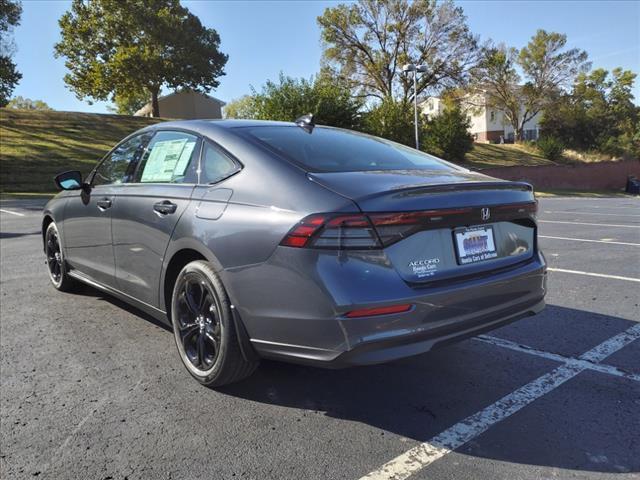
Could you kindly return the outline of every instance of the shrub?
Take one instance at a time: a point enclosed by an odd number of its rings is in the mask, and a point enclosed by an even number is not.
[[[465,154],[473,148],[473,139],[469,133],[470,123],[466,115],[458,107],[451,107],[426,122],[423,144],[423,150],[453,162],[463,162],[465,158]]]
[[[414,115],[413,104],[406,102],[395,101],[389,97],[373,107],[363,115],[363,130],[367,133],[397,142],[411,147],[415,147],[415,142]]]
[[[303,78],[297,79],[286,76],[281,73],[277,82],[268,80],[260,92],[253,90],[252,95],[247,95],[231,102],[225,108],[225,117],[230,118],[244,118],[293,122],[296,118],[309,113],[314,114],[315,123],[337,127],[354,129],[359,127],[361,100],[353,97],[350,90],[336,80],[324,75],[313,77],[308,80]]]
[[[553,161],[561,159],[564,148],[563,142],[556,137],[550,136],[543,136],[537,141],[537,146],[541,154],[546,158]]]

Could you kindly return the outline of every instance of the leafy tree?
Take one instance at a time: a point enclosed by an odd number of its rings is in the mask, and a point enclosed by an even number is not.
[[[309,113],[314,113],[315,123],[344,128],[357,128],[359,123],[361,102],[353,98],[349,90],[339,83],[328,77],[323,75],[308,80],[304,79],[296,79],[280,74],[278,82],[267,81],[260,92],[254,91],[250,97],[243,97],[241,104],[232,104],[225,109],[227,117],[238,118],[238,117],[268,120],[293,121],[300,116]]]
[[[478,50],[478,39],[469,31],[463,11],[449,0],[438,2],[434,0],[396,0],[392,1],[370,0],[361,0],[351,4],[341,4],[326,9],[318,19],[325,48],[323,55],[325,66],[334,70],[337,77],[348,84],[358,95],[385,100],[391,98],[401,102],[411,101],[413,97],[413,78],[401,72],[403,64],[426,64],[429,70],[419,76],[417,90],[418,97],[428,88],[449,86],[465,81],[470,67],[476,63]]]
[[[465,154],[473,148],[473,139],[469,133],[470,121],[466,114],[462,111],[460,107],[456,106],[454,107],[448,107],[441,113],[428,120],[425,125],[423,145],[425,150],[428,152],[453,162],[463,162],[465,158]]]
[[[527,45],[519,51],[503,46],[489,46],[485,48],[481,59],[474,71],[470,103],[479,102],[502,111],[514,130],[516,139],[523,139],[524,124],[544,109],[567,86],[573,81],[576,75],[588,67],[586,52],[575,49],[566,49],[566,35],[538,30]],[[522,72],[525,81],[522,85],[518,67]]]
[[[251,95],[245,95],[232,101],[228,102],[224,108],[225,118],[246,119],[251,119],[256,118],[257,112],[257,107],[255,103],[255,97]]]
[[[11,95],[15,87],[22,77],[21,73],[17,71],[16,65],[12,60],[12,56],[15,50],[15,46],[10,35],[11,30],[20,23],[20,19],[22,12],[22,7],[20,1],[10,0],[0,0],[0,107],[6,106]]]
[[[541,126],[544,133],[557,138],[570,148],[581,150],[597,150],[614,155],[630,154],[640,155],[640,139],[637,138],[640,119],[640,108],[634,105],[632,90],[637,74],[618,68],[610,72],[602,68],[578,75],[571,92],[559,96],[550,107],[544,111]]]
[[[172,89],[185,88],[203,92],[217,87],[228,57],[219,51],[220,37],[214,29],[204,27],[196,16],[180,5],[179,0],[95,0],[88,2],[81,0],[73,0],[71,10],[65,13],[59,21],[62,39],[55,46],[55,55],[66,57],[65,64],[70,71],[65,77],[65,81],[80,99],[88,97],[99,100],[131,99],[131,92],[146,92],[152,102],[154,116],[159,116],[158,97],[163,85]]]
[[[7,105],[7,108],[27,110],[36,110],[47,111],[52,110],[44,101],[40,100],[34,100],[20,96],[17,96],[10,100]]]
[[[129,90],[121,93],[119,92],[113,95],[113,100],[114,106],[108,106],[107,109],[121,115],[132,115],[134,114],[149,102],[149,97],[144,90],[137,91],[133,90]]]
[[[396,101],[391,98],[388,98],[375,105],[363,115],[363,130],[367,133],[388,139],[411,147],[415,147],[414,113],[412,103],[407,101]],[[419,122],[419,125],[424,126],[424,122]]]

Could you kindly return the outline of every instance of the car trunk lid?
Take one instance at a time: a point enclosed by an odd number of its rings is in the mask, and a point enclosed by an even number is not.
[[[536,204],[531,186],[525,183],[499,180],[474,172],[460,169],[448,171],[374,171],[309,174],[310,179],[355,202],[371,221],[385,248],[387,256],[401,277],[408,282],[416,285],[457,277],[478,275],[494,269],[502,269],[531,258],[535,249],[535,218]]]

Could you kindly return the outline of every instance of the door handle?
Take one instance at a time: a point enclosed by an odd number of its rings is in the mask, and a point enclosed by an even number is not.
[[[163,215],[171,214],[175,213],[176,209],[177,209],[177,205],[167,200],[161,202],[155,203],[153,207],[155,211]]]
[[[96,204],[99,209],[103,211],[111,207],[112,205],[112,201],[109,199],[105,198],[96,202]]]

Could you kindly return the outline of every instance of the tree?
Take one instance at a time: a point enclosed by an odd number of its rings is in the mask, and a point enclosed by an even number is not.
[[[407,101],[397,101],[391,98],[387,98],[373,106],[363,115],[363,130],[367,133],[394,141],[415,148],[414,119],[413,105]],[[423,128],[425,122],[421,121],[418,123]]]
[[[361,102],[357,99],[353,98],[349,89],[329,77],[322,74],[309,80],[288,77],[281,73],[278,82],[268,80],[260,92],[254,90],[252,95],[241,99],[241,103],[231,103],[225,110],[227,117],[232,118],[252,118],[266,120],[293,121],[300,116],[309,113],[314,113],[315,123],[338,127],[354,129],[359,126]]]
[[[133,115],[150,101],[147,93],[143,90],[138,91],[130,90],[128,91],[114,94],[113,99],[114,106],[108,106],[107,109],[121,115]]]
[[[28,98],[24,98],[21,96],[17,96],[10,100],[7,105],[7,108],[27,110],[36,110],[47,111],[52,110],[44,101],[40,100],[33,100]]]
[[[244,119],[251,119],[256,118],[257,112],[257,107],[255,103],[255,97],[251,95],[245,95],[237,99],[228,102],[224,108],[225,118]]]
[[[473,140],[469,132],[471,124],[469,119],[465,113],[457,106],[448,107],[441,113],[428,120],[425,125],[423,143],[425,151],[450,161],[459,163],[465,161],[465,154],[473,149]]]
[[[73,0],[71,10],[65,13],[59,21],[62,39],[55,46],[55,55],[65,57],[65,65],[71,71],[64,78],[69,87],[81,99],[88,97],[99,100],[130,98],[131,92],[146,92],[152,103],[154,117],[159,115],[158,97],[163,85],[172,89],[185,88],[203,92],[217,87],[228,57],[219,51],[220,37],[214,29],[204,27],[196,16],[180,5],[179,0],[95,0],[88,2],[81,0]]]
[[[576,49],[566,49],[566,35],[538,30],[527,45],[519,51],[503,46],[488,46],[484,48],[482,57],[473,74],[470,103],[479,102],[484,106],[501,110],[513,128],[516,139],[523,140],[524,125],[548,105],[573,81],[577,74],[588,68],[586,52]],[[521,86],[521,77],[517,70],[519,67],[526,81]]]
[[[640,108],[634,104],[632,90],[637,75],[633,72],[617,68],[610,72],[602,68],[579,74],[570,93],[566,93],[558,97],[552,106],[545,109],[541,123],[541,127],[544,134],[558,139],[569,148],[580,150],[596,150],[614,155],[632,154],[640,155],[640,140],[637,136],[640,119]]]
[[[12,57],[15,50],[15,46],[10,35],[12,28],[20,24],[20,19],[22,12],[22,7],[19,1],[9,0],[0,0],[0,107],[6,106],[11,95],[15,87],[22,77],[21,73],[17,71],[16,64],[12,61]]]
[[[478,40],[469,30],[462,9],[454,5],[451,1],[419,0],[412,2],[405,0],[384,1],[380,0],[360,0],[352,4],[341,4],[326,9],[318,19],[325,48],[323,58],[326,67],[332,69],[340,80],[346,82],[357,95],[385,100],[390,98],[402,102],[412,101],[413,97],[413,78],[401,72],[402,66],[407,63],[426,64],[429,70],[419,76],[417,90],[418,97],[429,88],[456,85],[465,81],[470,67],[476,63],[478,50]]]

